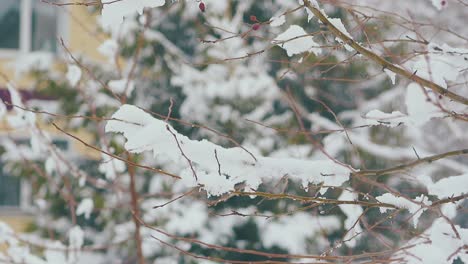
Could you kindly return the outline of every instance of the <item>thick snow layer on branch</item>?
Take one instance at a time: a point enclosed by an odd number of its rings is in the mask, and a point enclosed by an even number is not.
[[[468,193],[468,173],[466,173],[461,175],[444,178],[434,183],[427,177],[423,177],[422,181],[428,189],[428,193],[432,195],[436,195],[440,199],[446,198],[454,196],[459,196]]]
[[[394,127],[402,124],[410,126],[421,126],[428,122],[431,118],[439,118],[445,115],[440,108],[434,105],[437,100],[436,95],[430,91],[425,91],[416,83],[410,83],[407,88],[405,98],[405,102],[407,110],[407,116],[399,111],[394,111],[391,113],[385,113],[378,110],[373,110],[364,115],[368,125],[382,125],[390,127]]]
[[[123,133],[127,140],[124,148],[133,153],[140,153],[144,151],[153,151],[154,155],[162,155],[186,167],[181,176],[186,183],[191,186],[202,185],[209,195],[220,195],[233,190],[236,184],[245,183],[248,188],[257,189],[263,180],[279,179],[286,175],[293,179],[301,181],[304,188],[310,183],[323,183],[330,186],[339,186],[349,179],[350,170],[330,160],[305,160],[282,158],[254,157],[241,148],[231,148],[227,149],[205,140],[197,141],[180,134],[168,124],[153,117],[137,107],[130,105],[124,105],[111,117],[116,120],[109,121],[106,126],[106,132]],[[194,182],[194,178],[199,179]]]
[[[393,263],[424,264],[452,263],[456,259],[459,257],[464,263],[468,263],[468,252],[462,248],[468,244],[468,229],[464,229],[457,225],[452,226],[444,219],[440,218],[434,222],[430,228],[425,231],[422,235],[411,240],[401,248],[408,248],[392,256],[392,259],[398,259],[398,262],[391,262]],[[458,239],[454,232],[453,228],[455,228],[460,236]]]
[[[301,27],[297,25],[291,25],[287,30],[276,37],[271,43],[276,44],[286,50],[287,53],[290,57],[296,54],[300,54],[304,52],[312,52],[316,54],[320,54],[321,52],[320,45],[314,41],[312,36],[308,36],[307,32]]]

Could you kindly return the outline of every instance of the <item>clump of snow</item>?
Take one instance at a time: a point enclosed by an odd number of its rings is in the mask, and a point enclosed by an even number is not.
[[[117,176],[119,174],[125,172],[126,168],[125,162],[122,161],[118,159],[116,159],[105,154],[103,154],[101,163],[99,166],[99,170],[100,172],[105,174],[107,180],[114,180]]]
[[[390,79],[393,85],[395,85],[396,81],[396,73],[393,72],[387,69],[384,69],[384,71]]]
[[[75,226],[70,229],[69,234],[69,249],[71,250],[69,254],[69,261],[72,263],[78,259],[79,255],[79,251],[83,245],[84,243],[84,233],[80,226]]]
[[[382,125],[390,127],[394,127],[402,124],[410,126],[422,126],[433,118],[439,118],[445,116],[445,113],[438,107],[434,103],[438,100],[433,92],[429,90],[423,90],[418,83],[410,83],[406,89],[405,102],[407,110],[407,114],[406,115],[398,111],[394,111],[391,113],[385,113],[379,110],[373,110],[367,113],[364,118],[365,118],[368,125]]]
[[[286,21],[285,15],[279,15],[281,16],[276,16],[271,18],[270,21],[271,21],[270,26],[273,27],[278,27],[284,24]]]
[[[46,52],[38,51],[36,52],[31,52],[22,54],[18,56],[11,66],[14,68],[16,77],[19,77],[24,74],[34,70],[45,71],[49,70],[53,62],[53,54]]]
[[[89,198],[86,198],[81,201],[76,210],[76,214],[77,216],[84,215],[85,219],[89,219],[92,212],[94,208],[94,204],[93,200]]]
[[[307,188],[310,183],[316,184],[321,183],[331,186],[339,186],[349,179],[350,169],[337,164],[331,160],[305,160],[286,158],[254,157],[241,148],[231,148],[227,149],[205,140],[197,141],[180,134],[168,124],[153,117],[137,107],[130,105],[124,105],[111,117],[116,120],[107,121],[106,132],[122,133],[127,140],[125,147],[129,152],[140,153],[144,151],[152,151],[154,156],[163,155],[187,168],[181,174],[183,181],[192,186],[200,185],[211,195],[220,195],[233,190],[234,184],[245,183],[250,189],[257,189],[263,180],[279,180],[286,174],[292,179],[302,182],[302,187]]]
[[[132,80],[128,81],[130,80],[123,78],[125,79],[117,80],[113,80],[109,81],[108,85],[111,90],[115,93],[120,94],[125,93],[126,96],[130,96],[133,91],[135,87],[134,83]]]
[[[308,35],[306,31],[301,27],[297,25],[291,25],[287,30],[276,37],[272,42],[272,43],[277,45],[283,48],[287,53],[290,57],[296,54],[300,54],[304,52],[312,52],[316,54],[320,54],[321,52],[320,45],[315,42],[312,36]]]
[[[261,230],[259,233],[265,246],[270,247],[276,245],[286,249],[292,254],[307,254],[307,246],[306,239],[312,237],[319,235],[323,232],[328,233],[340,228],[340,222],[335,216],[313,216],[304,212],[300,212],[289,216],[283,216],[276,221],[269,222],[263,218],[256,219],[257,223]],[[329,245],[321,245],[325,247]]]
[[[308,23],[314,16],[314,14],[306,7],[305,6],[306,13],[307,11],[308,19]],[[312,6],[318,9],[319,9],[319,6],[316,0],[311,0],[309,1]],[[300,5],[304,5],[304,1],[302,0],[298,0],[298,1]]]
[[[69,169],[69,167],[66,163],[57,153],[53,152],[46,158],[45,163],[45,167],[46,171],[49,175],[53,175],[54,173],[58,174],[63,173]]]
[[[456,176],[452,176],[444,178],[434,183],[432,180],[427,177],[422,178],[422,181],[428,189],[428,193],[432,195],[436,195],[440,199],[446,198],[454,196],[459,196],[468,193],[468,173]]]
[[[105,56],[111,61],[113,60],[118,51],[118,43],[113,39],[109,39],[105,41],[98,47],[98,52],[104,56]]]
[[[446,44],[440,45],[433,43],[429,43],[427,47],[428,54],[417,56],[416,58],[412,63],[412,71],[421,77],[431,81],[447,89],[448,82],[455,81],[468,66],[468,49],[458,48],[454,48]]]
[[[78,83],[81,78],[82,74],[81,68],[75,65],[68,65],[68,69],[66,75],[66,77],[72,87],[75,87]]]
[[[347,217],[344,223],[344,228],[348,231],[343,239],[343,240],[346,245],[350,247],[355,247],[357,240],[357,236],[363,232],[362,228],[359,222],[359,219],[362,215],[364,211],[361,206],[352,204],[340,204],[339,207],[341,210]],[[337,200],[344,201],[353,201],[358,199],[357,194],[353,192],[349,191],[345,189]]]
[[[407,108],[408,115],[411,122],[417,126],[423,125],[431,119],[431,118],[444,116],[444,114],[438,107],[433,104],[433,102],[436,102],[436,95],[430,91],[426,90],[426,94],[419,84],[415,83],[412,83],[408,85],[405,99],[405,103]]]
[[[142,15],[144,8],[150,8],[162,6],[165,4],[165,0],[132,0],[112,1],[108,0],[102,2],[103,6],[102,11],[101,24],[103,28],[107,30],[111,30],[116,27],[119,27],[123,21],[125,17],[133,16],[136,13]]]
[[[426,196],[422,195],[414,199],[414,201],[402,197],[398,197],[390,193],[386,193],[376,198],[379,202],[386,203],[394,205],[399,208],[403,208],[408,210],[413,216],[412,218],[414,227],[416,227],[418,223],[419,219],[421,215],[426,209],[417,203],[420,203],[427,206],[432,204],[428,200]],[[383,213],[392,209],[387,207],[380,207],[380,212]]]
[[[25,108],[20,95],[13,85],[12,83],[7,83],[7,87],[10,94],[11,99],[11,103],[14,108],[14,113],[7,115],[7,121],[9,125],[13,128],[21,128],[30,127],[34,124],[36,120],[36,116],[33,112],[24,110],[21,108]]]

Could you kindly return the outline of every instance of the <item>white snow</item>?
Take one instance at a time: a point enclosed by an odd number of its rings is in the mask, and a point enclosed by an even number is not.
[[[368,125],[382,125],[390,127],[394,127],[403,124],[409,126],[414,126],[419,127],[425,124],[434,118],[439,118],[446,115],[440,108],[435,105],[438,99],[436,95],[430,90],[423,90],[418,83],[410,83],[406,89],[405,100],[407,115],[404,114],[399,111],[394,111],[391,113],[385,113],[379,110],[372,110],[365,115],[365,118]]]
[[[10,66],[14,68],[16,77],[20,77],[25,74],[33,70],[45,71],[49,70],[53,62],[53,54],[49,52],[36,51],[38,52],[23,53],[17,57]]]
[[[462,248],[468,244],[468,229],[464,229],[457,225],[453,226],[461,236],[459,240],[454,233],[452,226],[445,219],[439,218],[423,234],[407,242],[403,247],[412,246],[395,254],[392,258],[395,259],[404,258],[395,263],[420,264],[428,264],[451,263],[458,257],[465,263],[468,263],[468,252]]]
[[[103,153],[101,163],[99,166],[99,170],[100,172],[105,174],[106,175],[106,179],[111,181],[115,179],[117,175],[122,173],[126,171],[126,166],[125,162],[121,161],[121,160],[110,157],[108,155],[104,154]]]
[[[352,39],[352,37],[346,29],[340,18],[328,18],[329,22],[336,28],[348,37]],[[350,46],[342,41],[339,37],[335,37],[335,39],[338,43],[343,44],[344,44],[345,49],[348,51],[353,51],[354,49]]]
[[[394,111],[391,113],[385,113],[379,110],[371,110],[371,111],[367,113],[364,117],[368,125],[382,125],[390,127],[395,127],[401,124],[406,124],[408,121],[408,116],[398,111]]]
[[[275,180],[287,175],[292,179],[300,181],[305,189],[311,183],[317,184],[322,182],[331,186],[339,186],[349,179],[350,170],[330,160],[305,160],[286,158],[272,158],[257,156],[257,160],[241,148],[232,148],[228,149],[214,144],[206,140],[199,141],[191,140],[185,136],[180,134],[171,126],[160,120],[154,119],[151,115],[132,105],[124,105],[111,117],[117,120],[107,121],[106,132],[123,133],[127,140],[125,147],[129,152],[140,153],[144,151],[153,151],[154,156],[164,155],[187,168],[180,175],[185,183],[194,187],[200,183],[209,195],[219,195],[232,191],[235,184],[244,183],[251,189],[257,189],[263,180]],[[196,176],[199,182],[193,181]],[[197,174],[193,175],[192,169]]]
[[[66,72],[66,77],[72,87],[75,87],[78,83],[81,78],[82,74],[82,72],[79,66],[69,64],[68,67],[67,74]]]
[[[118,43],[113,39],[109,39],[105,41],[98,47],[98,52],[104,56],[106,56],[107,57],[109,61],[113,61],[114,58],[118,51]]]
[[[297,25],[291,25],[287,30],[276,37],[272,42],[272,43],[277,45],[286,50],[287,53],[290,57],[296,54],[300,54],[304,52],[312,52],[316,54],[320,54],[321,52],[320,45],[316,43],[313,39],[313,37],[308,35],[306,31],[301,27]]]
[[[447,89],[448,82],[454,82],[468,67],[468,49],[460,48],[454,48],[446,44],[441,45],[434,43],[429,43],[427,47],[428,54],[417,56],[414,61],[408,63],[414,73],[415,71],[418,76],[430,80],[439,85]]]
[[[444,113],[437,107],[431,102],[436,102],[436,96],[430,91],[426,89],[427,97],[420,85],[416,83],[412,83],[408,85],[406,94],[405,98],[405,102],[407,109],[408,115],[411,122],[417,126],[423,125],[431,119],[431,118],[444,116]]]
[[[428,177],[424,177],[422,182],[424,183],[428,190],[428,194],[435,195],[440,199],[448,198],[454,196],[459,196],[468,193],[468,173],[460,175],[456,176],[452,176],[444,178],[434,183]]]
[[[276,16],[271,18],[270,21],[271,21],[270,26],[273,27],[278,27],[282,25],[286,22],[286,18],[285,15],[279,15],[281,16]]]
[[[359,219],[362,215],[364,211],[361,206],[357,205],[349,204],[340,204],[339,207],[344,214],[346,215],[346,219],[344,223],[344,227],[347,231],[346,235],[343,239],[345,244],[350,247],[354,247],[356,245],[358,236],[363,230],[360,224]],[[344,189],[338,200],[343,201],[352,201],[357,200],[358,197],[356,193]]]
[[[387,75],[390,79],[393,85],[395,85],[396,81],[396,73],[393,72],[387,69],[384,69],[385,74],[387,74]]]
[[[165,4],[165,0],[132,0],[112,1],[108,0],[103,2],[102,14],[101,23],[102,27],[107,30],[115,28],[120,26],[126,16],[127,17],[132,16],[137,13],[141,15],[143,12],[144,8],[150,8],[162,6]],[[110,2],[114,2],[110,4],[106,4]]]
[[[121,79],[119,80],[113,80],[109,81],[108,85],[109,87],[114,93],[121,94],[125,92],[126,97],[127,96],[130,96],[133,91],[135,87],[134,81],[126,79]]]
[[[7,114],[7,121],[9,125],[13,128],[23,128],[32,126],[36,120],[36,116],[33,112],[20,109],[25,108],[20,95],[12,83],[7,83],[7,87],[11,97],[11,103],[14,107],[14,113]]]
[[[310,22],[310,21],[314,16],[314,15],[306,6],[305,9],[308,16],[308,22]],[[319,6],[316,0],[311,0],[308,2],[310,2],[312,6],[318,9],[319,9]],[[300,5],[304,5],[304,1],[302,0],[298,0],[298,1]]]
[[[286,249],[292,254],[307,254],[307,246],[306,239],[313,237],[320,236],[321,232],[327,233],[336,230],[340,228],[340,222],[336,217],[330,216],[313,216],[307,213],[299,212],[289,216],[282,216],[276,221],[269,221],[262,218],[256,219],[257,225],[261,228],[259,233],[265,246],[270,247],[276,245]]]
[[[427,209],[416,203],[417,202],[421,203],[425,205],[431,205],[426,196],[422,195],[414,199],[414,201],[402,197],[398,197],[390,193],[386,193],[382,195],[375,198],[380,202],[394,205],[399,208],[409,209],[407,210],[412,214],[413,214],[412,218],[414,227],[416,227],[418,223],[421,214]],[[387,207],[380,207],[380,212],[383,213],[392,209]]]
[[[90,198],[86,198],[81,201],[76,210],[76,214],[77,216],[84,215],[85,219],[89,219],[92,212],[94,208],[94,203],[92,199]]]

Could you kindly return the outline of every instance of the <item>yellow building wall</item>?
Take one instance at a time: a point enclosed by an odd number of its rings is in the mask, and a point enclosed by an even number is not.
[[[65,31],[66,36],[57,36],[63,38],[66,46],[73,54],[84,55],[88,59],[100,62],[106,61],[105,57],[98,52],[97,49],[102,42],[109,37],[101,31],[97,25],[97,16],[90,13],[87,7],[78,5],[74,6],[68,6],[65,8],[56,7],[51,5],[51,8],[57,8],[61,14],[65,16],[67,27]],[[29,88],[33,80],[25,76],[21,76],[18,79],[15,75],[14,63],[15,57],[2,58],[0,55],[0,67],[1,73],[5,74],[9,79],[14,81],[19,86],[23,88]],[[4,78],[0,78],[0,86],[4,87],[6,85]],[[57,49],[62,51],[64,47],[59,43],[57,43]],[[65,56],[67,56],[65,50],[64,52]]]
[[[96,21],[96,16],[89,13],[86,6],[69,6],[65,8],[60,8],[61,12],[65,12],[67,22],[66,37],[64,41],[70,51],[74,54],[84,56],[88,59],[100,62],[105,62],[106,60],[97,50],[98,46],[108,37],[99,30]],[[0,88],[6,88],[7,79],[14,82],[18,89],[33,89],[34,80],[30,77],[26,76],[15,76],[15,70],[13,64],[15,61],[15,57],[7,58],[0,58]],[[0,209],[0,221],[8,224],[16,231],[24,231],[31,221],[31,216],[13,211],[9,211]],[[69,139],[71,149],[89,158],[99,159],[100,153],[84,146],[83,144],[72,139],[58,131],[53,127],[39,122],[39,126],[52,135],[55,134]],[[92,135],[83,131],[70,132],[86,142],[92,142],[93,138]],[[12,132],[5,123],[0,120],[0,134]],[[57,62],[53,67],[56,71],[65,71],[67,68]],[[63,48],[59,43],[58,49]],[[52,6],[50,8],[58,8]]]

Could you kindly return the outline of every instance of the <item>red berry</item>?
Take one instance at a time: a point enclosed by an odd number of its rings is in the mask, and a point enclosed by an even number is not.
[[[446,5],[446,1],[444,0],[442,2],[441,0],[441,5],[444,6]]]
[[[250,21],[253,22],[258,22],[257,17],[255,15],[251,15],[250,17]]]
[[[200,2],[199,7],[199,9],[203,12],[205,12],[206,7],[205,6],[204,2]]]
[[[256,24],[253,24],[252,28],[253,30],[257,30],[261,28],[259,27],[262,26],[258,23],[254,23]]]

